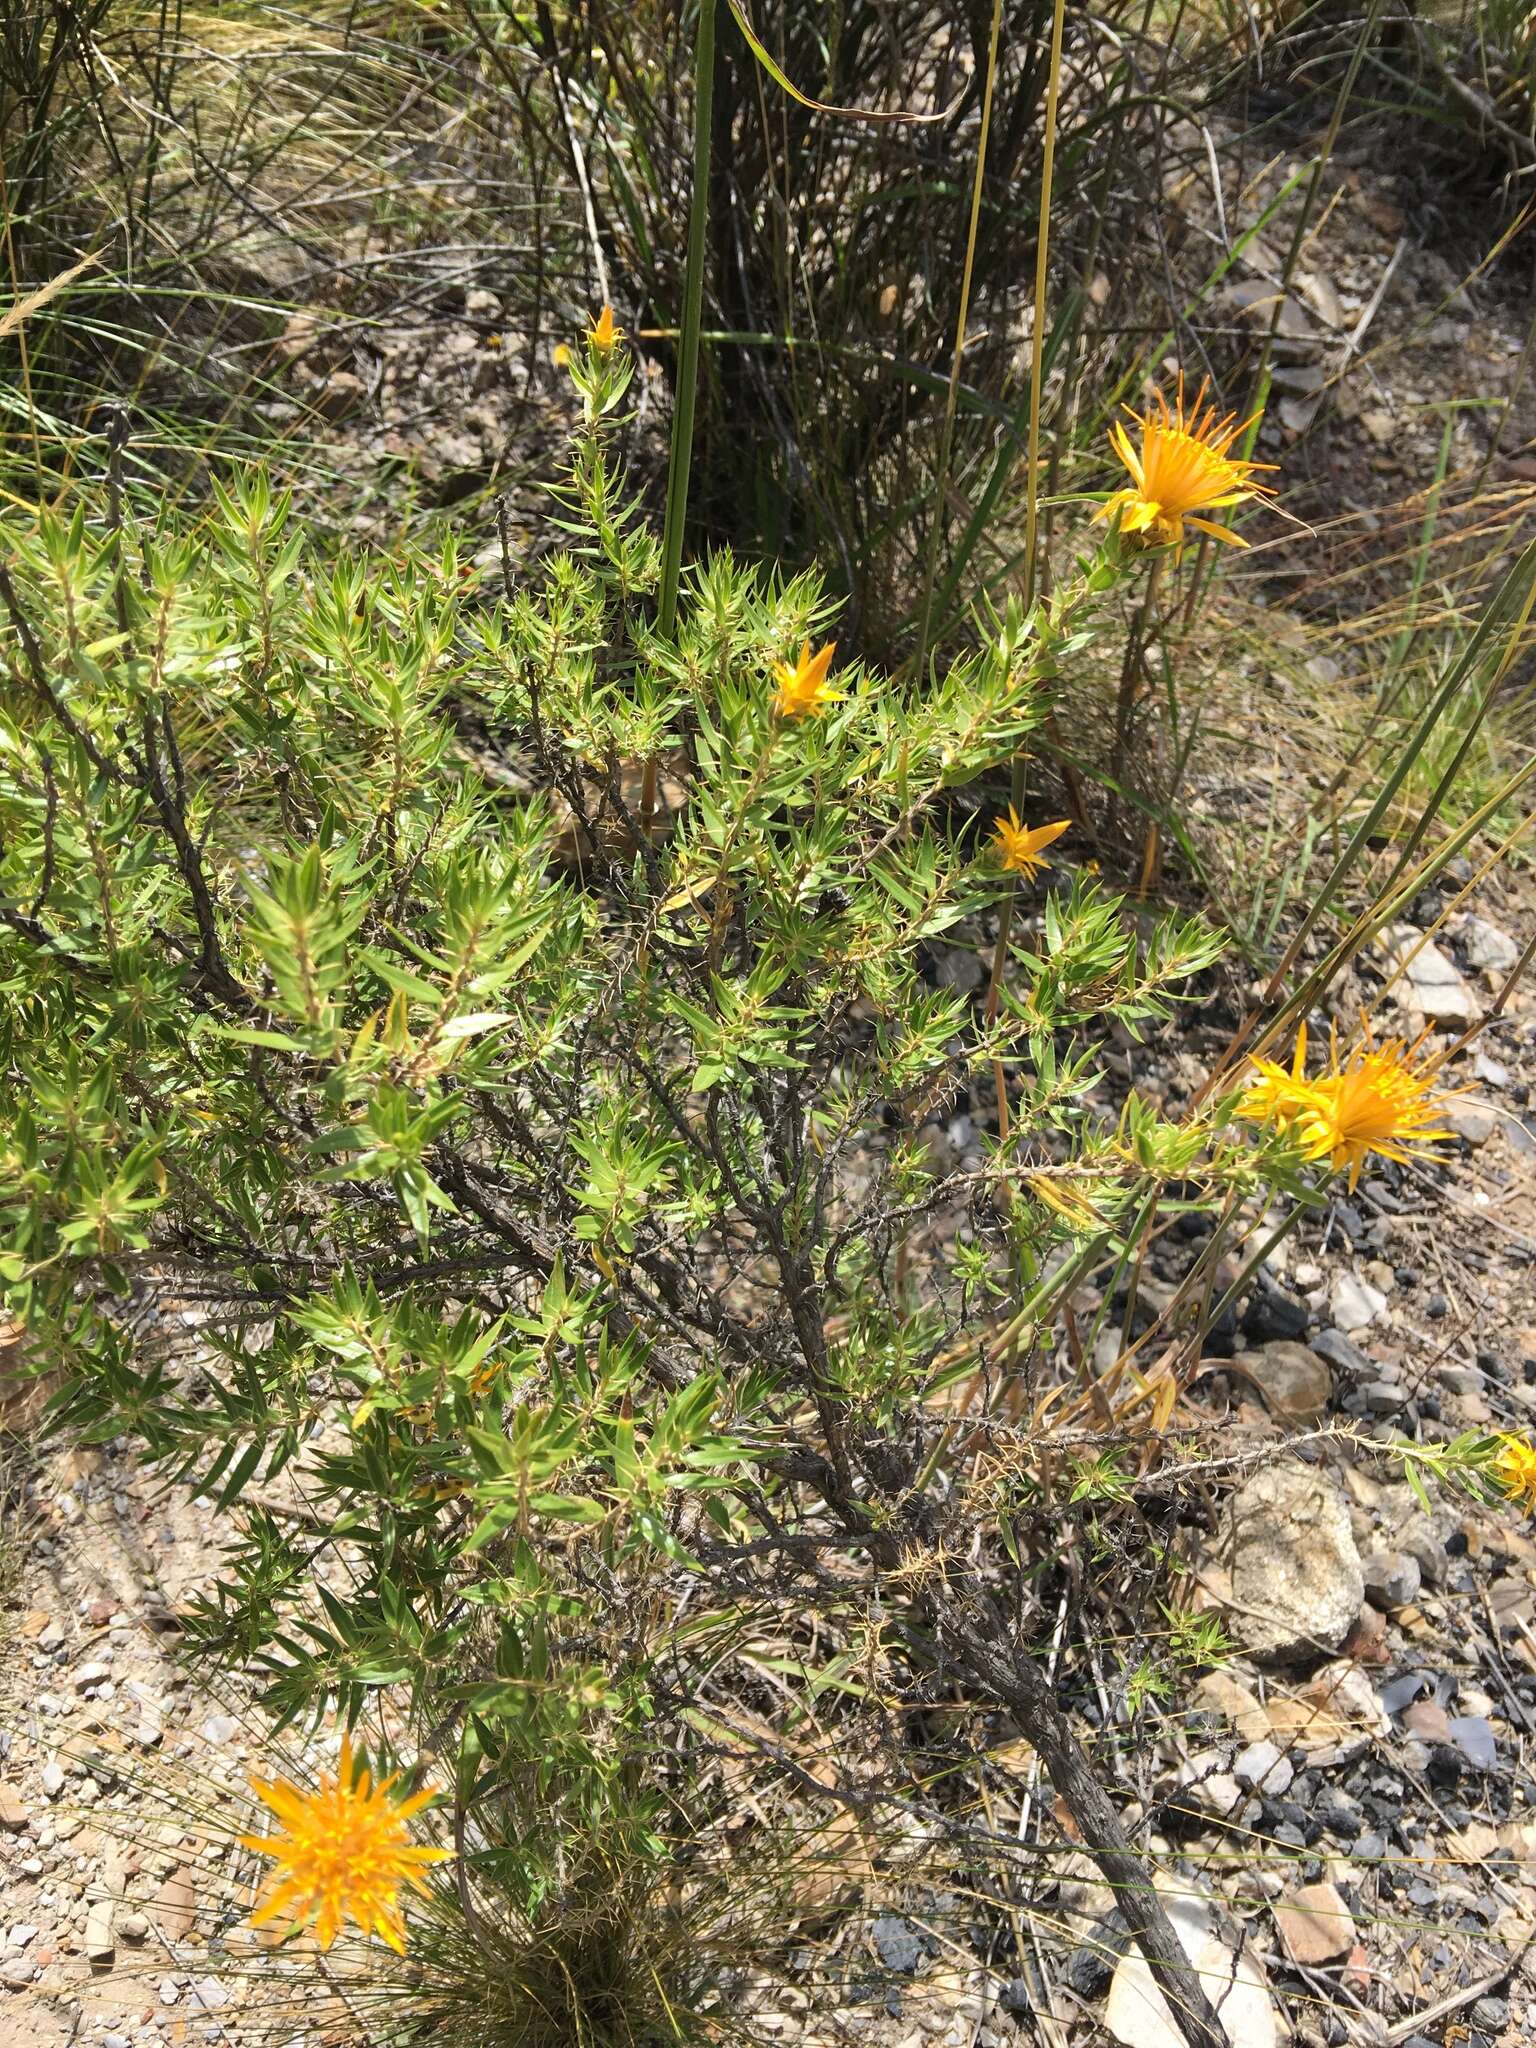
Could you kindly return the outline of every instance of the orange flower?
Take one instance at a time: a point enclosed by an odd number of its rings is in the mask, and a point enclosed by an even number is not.
[[[1413,1150],[1451,1137],[1440,1120],[1443,1098],[1433,1093],[1434,1063],[1416,1063],[1413,1050],[1401,1040],[1385,1041],[1378,1049],[1367,1041],[1355,1049],[1341,1068],[1321,1078],[1314,1086],[1315,1101],[1303,1109],[1297,1125],[1309,1158],[1327,1158],[1334,1172],[1347,1168],[1349,1190],[1354,1191],[1367,1156],[1372,1152],[1401,1162],[1409,1159]]]
[[[1299,1031],[1295,1060],[1289,1073],[1275,1062],[1254,1060],[1258,1079],[1238,1103],[1238,1114],[1295,1133],[1306,1160],[1326,1160],[1334,1172],[1348,1170],[1348,1186],[1353,1192],[1370,1153],[1405,1163],[1415,1151],[1452,1135],[1440,1122],[1445,1096],[1434,1091],[1438,1062],[1416,1060],[1417,1047],[1396,1039],[1373,1044],[1368,1023],[1361,1041],[1340,1064],[1335,1048],[1332,1069],[1309,1083],[1304,1077],[1305,1035]]]
[[[1231,457],[1228,450],[1258,415],[1239,423],[1232,413],[1218,418],[1214,405],[1206,406],[1204,382],[1192,408],[1186,413],[1182,375],[1173,409],[1159,392],[1143,416],[1125,409],[1142,434],[1139,453],[1120,421],[1109,430],[1112,449],[1133,478],[1133,486],[1114,493],[1096,515],[1106,520],[1120,514],[1120,530],[1126,534],[1146,533],[1154,543],[1182,547],[1185,524],[1235,545],[1247,545],[1227,526],[1197,515],[1237,505],[1248,499],[1273,495],[1269,486],[1253,481],[1256,471],[1276,467]]]
[[[828,642],[812,656],[809,640],[803,642],[798,660],[795,664],[777,663],[774,672],[779,685],[773,701],[773,711],[781,718],[795,720],[819,713],[830,704],[840,700],[840,694],[828,688],[827,674],[835,652],[836,642]]]
[[[993,847],[1003,868],[1029,881],[1041,870],[1051,866],[1042,856],[1042,851],[1068,829],[1070,820],[1063,820],[1033,828],[1023,826],[1015,808],[1011,806],[1006,817],[999,817],[994,824]]]
[[[405,1822],[433,1799],[429,1790],[395,1802],[388,1797],[394,1776],[375,1786],[366,1767],[355,1768],[349,1739],[342,1738],[339,1773],[334,1779],[323,1773],[317,1787],[310,1792],[289,1781],[253,1781],[253,1790],[278,1819],[280,1830],[271,1835],[241,1835],[241,1844],[276,1861],[251,1922],[258,1926],[282,1917],[297,1925],[311,1923],[322,1948],[330,1948],[345,1919],[378,1934],[399,1953],[404,1953],[404,1925],[397,1898],[403,1883],[427,1891],[421,1868],[447,1859],[450,1852],[412,1844]]]
[[[616,345],[624,339],[624,330],[617,325],[610,305],[604,304],[598,319],[588,330],[588,340],[597,353],[605,355],[613,350]]]

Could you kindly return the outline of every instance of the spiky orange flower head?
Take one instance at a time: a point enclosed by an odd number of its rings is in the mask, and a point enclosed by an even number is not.
[[[993,846],[1002,867],[1028,881],[1051,864],[1043,859],[1043,849],[1051,844],[1068,829],[1070,820],[1062,820],[1032,828],[1026,827],[1019,818],[1016,808],[1010,806],[1007,816],[997,818],[994,825]]]
[[[1536,1448],[1522,1436],[1507,1434],[1500,1436],[1492,1467],[1494,1479],[1508,1497],[1536,1513]]]
[[[624,330],[617,325],[611,305],[605,303],[596,322],[589,327],[588,338],[593,348],[600,354],[607,354],[625,338]]]
[[[1311,1101],[1311,1092],[1305,1080],[1307,1037],[1306,1025],[1302,1023],[1298,1027],[1291,1069],[1259,1056],[1251,1060],[1254,1078],[1237,1105],[1238,1114],[1254,1122],[1272,1125],[1281,1130],[1288,1129],[1304,1106]]]
[[[1433,1090],[1436,1062],[1417,1060],[1415,1049],[1398,1038],[1373,1046],[1368,1035],[1343,1064],[1314,1084],[1315,1103],[1304,1110],[1297,1125],[1309,1157],[1328,1159],[1335,1173],[1347,1167],[1350,1192],[1356,1188],[1365,1161],[1372,1152],[1405,1163],[1414,1151],[1448,1139],[1452,1134],[1441,1121],[1444,1099]]]
[[[1367,1023],[1361,1041],[1341,1063],[1335,1047],[1330,1070],[1309,1082],[1304,1078],[1305,1036],[1299,1032],[1296,1058],[1290,1073],[1271,1061],[1255,1060],[1258,1079],[1238,1104],[1239,1114],[1294,1132],[1308,1161],[1327,1160],[1332,1171],[1347,1171],[1350,1191],[1356,1189],[1363,1166],[1372,1153],[1404,1163],[1418,1150],[1452,1136],[1440,1120],[1446,1097],[1434,1090],[1438,1062],[1417,1057],[1417,1048],[1398,1038],[1374,1044]]]
[[[1113,494],[1096,515],[1109,520],[1118,512],[1123,534],[1146,533],[1154,543],[1182,547],[1185,523],[1218,539],[1242,546],[1248,545],[1227,526],[1198,515],[1229,508],[1247,500],[1273,495],[1269,486],[1253,481],[1257,472],[1276,467],[1232,457],[1229,449],[1259,415],[1239,422],[1233,414],[1218,416],[1214,405],[1207,405],[1205,383],[1188,411],[1181,376],[1173,408],[1159,391],[1143,415],[1125,410],[1141,431],[1140,450],[1135,448],[1123,422],[1116,422],[1110,431],[1110,445],[1133,479],[1132,486]]]
[[[338,1776],[323,1773],[312,1791],[288,1781],[253,1780],[253,1790],[276,1817],[280,1828],[271,1835],[241,1835],[241,1844],[276,1861],[251,1922],[257,1927],[277,1918],[312,1927],[322,1948],[330,1948],[346,1919],[379,1936],[398,1952],[404,1953],[404,1924],[397,1897],[403,1883],[426,1892],[423,1868],[447,1859],[450,1852],[412,1844],[405,1823],[434,1797],[430,1789],[398,1801],[389,1797],[395,1776],[375,1785],[366,1766],[355,1767],[350,1742],[343,1738]]]
[[[840,701],[840,694],[829,687],[827,680],[828,671],[835,652],[836,642],[825,643],[813,656],[808,639],[803,643],[798,660],[793,664],[778,662],[774,670],[778,686],[773,702],[773,711],[781,718],[795,720],[819,713],[831,703]]]

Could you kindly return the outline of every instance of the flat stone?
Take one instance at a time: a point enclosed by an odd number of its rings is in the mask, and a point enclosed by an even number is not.
[[[1335,1325],[1344,1332],[1352,1332],[1366,1327],[1386,1310],[1387,1298],[1381,1291],[1359,1276],[1344,1271],[1335,1279],[1330,1296],[1330,1309]]]
[[[1325,1411],[1332,1394],[1333,1380],[1329,1366],[1314,1350],[1298,1342],[1281,1340],[1268,1342],[1243,1355],[1241,1365],[1255,1380],[1271,1413],[1284,1420],[1305,1424],[1318,1420]]]
[[[142,1945],[148,1938],[151,1931],[151,1924],[145,1914],[138,1912],[128,1912],[118,1924],[117,1930],[124,1942],[134,1946]]]
[[[1232,1723],[1238,1733],[1247,1743],[1266,1739],[1274,1732],[1267,1712],[1254,1693],[1228,1671],[1218,1670],[1205,1674],[1194,1688],[1195,1705],[1203,1710],[1216,1713]]]
[[[1264,1971],[1248,1945],[1235,1955],[1215,1931],[1203,1899],[1171,1895],[1164,1900],[1174,1931],[1211,1999],[1228,2041],[1244,2048],[1276,2048],[1278,2029]],[[1132,1944],[1114,1972],[1103,2022],[1110,2035],[1125,2048],[1184,2048],[1186,2036],[1182,2027],[1177,2025],[1138,1947]]]
[[[90,1904],[87,1915],[84,1937],[84,1952],[89,1963],[98,1968],[109,1967],[115,1958],[115,1946],[113,1933],[114,1905],[112,1899],[97,1899]]]
[[[55,1799],[63,1792],[66,1781],[65,1774],[61,1766],[54,1760],[43,1766],[40,1776],[43,1790],[50,1799]]]
[[[1196,1812],[1213,1819],[1224,1820],[1232,1816],[1243,1803],[1246,1796],[1234,1777],[1224,1769],[1221,1752],[1209,1749],[1191,1756],[1180,1769],[1178,1789],[1168,1803],[1186,1812]]]
[[[226,1746],[235,1741],[242,1733],[242,1725],[235,1717],[225,1714],[215,1714],[206,1718],[202,1725],[201,1732],[205,1741],[215,1746]]]
[[[1349,1954],[1356,1941],[1356,1930],[1352,1914],[1336,1887],[1327,1881],[1300,1888],[1272,1908],[1277,1933],[1290,1962],[1302,1967],[1317,1967]]]
[[[1422,1582],[1421,1568],[1416,1558],[1401,1552],[1376,1550],[1369,1553],[1363,1560],[1363,1572],[1366,1597],[1378,1608],[1390,1612],[1406,1607],[1418,1597]]]
[[[1517,942],[1501,928],[1481,916],[1469,914],[1462,923],[1458,935],[1469,964],[1475,969],[1498,974],[1511,972],[1518,963],[1521,949]]]
[[[917,1971],[924,1959],[925,1949],[921,1939],[906,1920],[893,1916],[882,1916],[871,1923],[870,1934],[883,1967],[899,1974],[911,1974]]]
[[[171,1873],[148,1904],[148,1913],[168,1941],[175,1942],[181,1939],[190,1931],[195,1917],[197,1892],[195,1872],[181,1865]]]
[[[73,1686],[78,1693],[101,1685],[112,1677],[111,1667],[102,1662],[97,1661],[87,1663],[76,1670],[73,1676]]]
[[[194,2003],[208,2010],[217,2010],[228,2004],[230,1993],[222,1981],[216,1977],[208,1976],[193,1980],[191,1988],[191,1996]]]
[[[1397,925],[1383,935],[1382,944],[1394,969],[1403,968],[1396,990],[1400,1001],[1421,1013],[1431,1024],[1466,1025],[1476,1021],[1481,1012],[1477,999],[1452,961],[1412,925]]]
[[[1451,1743],[1450,1721],[1443,1708],[1438,1702],[1428,1699],[1414,1700],[1402,1713],[1404,1730],[1423,1742],[1442,1746]]]
[[[13,1833],[21,1832],[29,1824],[30,1812],[18,1791],[7,1782],[0,1780],[0,1828]]]
[[[1360,1397],[1368,1413],[1378,1416],[1389,1416],[1397,1413],[1407,1405],[1409,1397],[1406,1387],[1395,1381],[1380,1379],[1369,1382],[1360,1391]]]
[[[1451,1719],[1449,1726],[1451,1739],[1474,1769],[1481,1771],[1493,1771],[1497,1762],[1497,1750],[1494,1736],[1488,1721],[1480,1716],[1462,1716]]]
[[[1383,1735],[1391,1733],[1391,1722],[1367,1673],[1355,1662],[1346,1656],[1318,1671],[1304,1689],[1303,1699],[1338,1721],[1363,1728],[1373,1734]]]
[[[1338,1328],[1330,1327],[1320,1331],[1311,1339],[1310,1347],[1338,1371],[1359,1375],[1371,1374],[1375,1370],[1373,1361]]]
[[[1445,1104],[1442,1113],[1445,1125],[1476,1150],[1490,1140],[1498,1128],[1500,1119],[1496,1111],[1480,1103],[1463,1099],[1453,1099]]]
[[[1276,1743],[1269,1739],[1249,1744],[1235,1759],[1231,1772],[1238,1782],[1271,1797],[1279,1797],[1289,1789],[1294,1777],[1294,1767]]]

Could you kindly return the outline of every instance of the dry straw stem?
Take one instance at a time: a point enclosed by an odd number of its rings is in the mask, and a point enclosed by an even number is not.
[[[0,316],[0,340],[4,340],[26,320],[47,305],[87,271],[96,267],[99,259],[94,253],[83,258],[10,306]]]

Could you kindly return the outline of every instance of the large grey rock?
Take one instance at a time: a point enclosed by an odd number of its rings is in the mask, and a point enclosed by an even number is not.
[[[1234,1609],[1232,1628],[1254,1654],[1283,1663],[1333,1653],[1342,1645],[1360,1611],[1364,1595],[1363,1572],[1344,1497],[1320,1469],[1287,1462],[1260,1470],[1234,1494],[1228,1506],[1227,1555]]]

